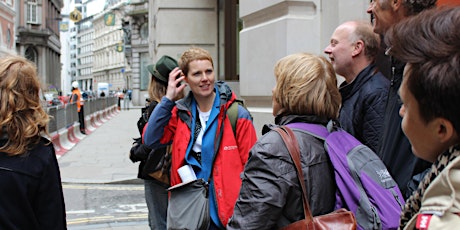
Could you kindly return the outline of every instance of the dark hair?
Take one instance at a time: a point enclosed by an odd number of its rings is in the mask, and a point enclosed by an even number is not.
[[[442,117],[451,121],[456,130],[460,131],[460,27],[460,7],[444,7],[446,8],[434,9],[425,11],[398,24],[391,28],[386,35],[385,40],[391,48],[391,54],[402,61],[410,64],[411,67],[405,76],[408,89],[419,103],[419,111],[423,119],[427,122],[437,117]]]
[[[403,3],[405,10],[406,8],[406,16],[416,15],[425,10],[434,8],[436,6],[437,0],[403,0],[402,5]]]

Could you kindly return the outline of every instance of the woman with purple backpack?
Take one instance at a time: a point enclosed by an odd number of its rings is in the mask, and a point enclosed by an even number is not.
[[[256,143],[252,149],[242,177],[243,181],[238,200],[234,209],[234,213],[227,226],[228,229],[277,229],[288,225],[305,217],[302,202],[301,190],[295,167],[280,135],[273,130],[279,126],[300,122],[326,125],[330,119],[337,119],[341,102],[341,97],[337,87],[337,82],[334,70],[330,63],[323,57],[305,53],[299,53],[282,58],[275,66],[276,85],[273,90],[273,114],[275,118],[275,124],[266,125],[263,129],[264,134]],[[334,210],[336,189],[333,169],[327,153],[321,140],[300,131],[294,131],[300,146],[302,168],[308,193],[308,202],[313,216],[330,213]]]

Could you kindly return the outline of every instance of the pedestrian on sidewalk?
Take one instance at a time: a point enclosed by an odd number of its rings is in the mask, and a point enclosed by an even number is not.
[[[78,118],[80,125],[80,131],[81,133],[86,135],[85,127],[84,110],[84,100],[79,89],[79,84],[77,81],[73,81],[75,82],[72,82],[72,94],[70,99],[70,103],[76,103],[77,107]]]
[[[8,56],[0,59],[0,115],[0,159],[0,229],[36,229],[59,230],[66,229],[66,218],[65,207],[59,168],[52,142],[41,135],[47,135],[49,116],[43,109],[40,98],[40,84],[35,65],[23,57],[15,56]]]
[[[240,190],[241,182],[240,174],[243,170],[249,155],[249,151],[255,142],[257,137],[249,111],[242,106],[238,105],[236,128],[234,132],[226,112],[232,103],[236,101],[236,95],[225,82],[216,80],[212,57],[208,51],[197,47],[193,47],[185,51],[182,55],[179,62],[179,68],[173,69],[169,75],[169,80],[166,94],[157,105],[149,119],[147,127],[144,133],[144,142],[153,149],[172,144],[171,187],[182,182],[177,170],[181,167],[187,165],[191,165],[198,179],[210,180],[209,189],[209,205],[211,224],[210,229],[224,229],[233,212],[233,208]],[[187,96],[175,103],[174,98],[185,89],[187,85],[191,88]],[[215,140],[221,138],[220,146],[215,146]],[[181,84],[184,80],[187,84]]]
[[[148,216],[150,229],[156,229],[165,230],[166,226],[168,199],[167,189],[169,186],[169,168],[167,165],[160,165],[160,170],[165,169],[165,172],[158,171],[159,162],[166,162],[161,159],[168,151],[170,155],[170,146],[160,148],[153,151],[148,147],[141,143],[140,137],[135,143],[130,152],[130,159],[134,162],[140,161],[138,174],[138,178],[144,179],[145,193],[145,197],[149,214]],[[150,102],[143,111],[137,124],[141,136],[145,125],[148,121],[150,114],[166,93],[168,82],[169,73],[178,66],[177,61],[170,57],[165,55],[160,58],[156,64],[147,66],[147,70],[152,74],[148,91]],[[184,96],[182,92],[175,99],[180,99]],[[169,165],[170,167],[170,156],[169,158]]]

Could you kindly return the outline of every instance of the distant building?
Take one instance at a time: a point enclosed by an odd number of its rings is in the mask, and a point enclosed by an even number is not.
[[[77,30],[76,39],[76,64],[77,62],[76,71],[76,78],[84,91],[95,91],[96,87],[93,81],[93,76],[92,72],[93,66],[93,56],[94,34],[94,30],[92,22],[93,16],[83,18],[80,22],[76,23]]]
[[[37,66],[38,74],[41,78],[44,90],[61,90],[61,70],[60,61],[61,49],[59,27],[59,23],[62,19],[60,12],[63,5],[62,0],[15,0],[16,19],[15,22],[16,49],[18,54],[34,62]],[[7,2],[12,0],[6,0]]]
[[[15,6],[15,2],[12,0],[0,0],[0,57],[9,54],[16,54],[14,39],[15,35],[15,27],[14,20],[16,15]]]
[[[107,82],[111,85],[110,90],[114,90],[128,88],[132,73],[130,64],[125,55],[125,33],[123,30],[123,26],[125,21],[125,1],[106,1],[104,10],[93,17],[94,38],[93,59],[93,78],[95,82]]]

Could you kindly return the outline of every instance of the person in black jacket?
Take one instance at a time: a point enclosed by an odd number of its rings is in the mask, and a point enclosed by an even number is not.
[[[410,144],[407,138],[402,131],[401,126],[401,119],[399,112],[401,106],[401,102],[397,92],[401,84],[403,76],[404,63],[394,58],[390,57],[391,61],[391,79],[385,111],[383,126],[384,128],[379,148],[377,152],[387,167],[390,173],[397,183],[404,197],[407,199],[417,186],[426,171],[431,164],[416,157],[412,152]],[[435,7],[436,0],[419,0],[415,1],[403,0],[373,0],[366,11],[373,16],[374,32],[384,36],[387,30],[399,22],[407,18],[417,14],[424,10]]]
[[[145,189],[145,196],[147,205],[149,212],[149,225],[151,229],[166,229],[166,222],[168,202],[168,195],[166,190],[169,186],[169,169],[167,164],[160,167],[160,171],[157,170],[160,162],[166,162],[171,159],[164,159],[161,157],[170,157],[166,152],[170,151],[170,146],[153,151],[141,142],[141,137],[136,141],[130,152],[130,159],[134,162],[140,161],[138,174],[138,178],[144,179]],[[147,70],[151,73],[151,79],[148,92],[149,94],[149,103],[143,111],[137,124],[141,136],[152,111],[166,93],[168,82],[169,73],[178,66],[177,61],[170,57],[165,55],[160,58],[156,64],[147,66]],[[183,94],[180,94],[177,99],[183,98]],[[154,173],[161,176],[153,176],[152,173]],[[127,95],[124,100],[128,100]]]
[[[337,74],[342,76],[346,79],[340,86],[339,90],[342,97],[342,105],[338,119],[342,128],[354,136],[361,142],[369,147],[376,153],[379,143],[379,139],[382,134],[383,127],[382,123],[389,84],[389,80],[381,73],[377,69],[374,60],[380,46],[379,44],[380,40],[379,36],[373,32],[372,27],[369,22],[354,21],[350,21],[342,24],[335,30],[331,37],[330,44],[325,48],[324,52],[328,55]]]
[[[275,118],[275,124],[264,125],[263,136],[258,140],[250,151],[250,157],[243,172],[241,190],[235,206],[233,215],[228,224],[226,229],[278,229],[296,221],[305,218],[302,201],[300,185],[294,164],[281,137],[276,131],[272,130],[280,125],[287,125],[291,123],[308,123],[324,125],[331,119],[336,119],[339,113],[341,97],[337,87],[337,79],[332,66],[326,58],[311,54],[301,53],[287,56],[279,60],[275,67],[276,85],[273,90],[273,114]],[[333,168],[324,146],[324,142],[302,131],[294,130],[300,149],[302,169],[308,194],[308,201],[313,216],[325,214],[334,211],[336,188]]]
[[[40,84],[35,65],[23,57],[15,56],[8,56],[0,59],[0,161],[0,229],[49,230],[59,230],[66,229],[66,218],[65,207],[59,168],[52,142],[41,135],[47,133],[49,118],[48,114],[43,110],[40,98]]]
[[[392,47],[391,54],[407,63],[404,72],[404,76],[399,92],[403,104],[400,110],[400,114],[402,118],[402,129],[410,141],[415,155],[432,163],[430,171],[423,179],[416,190],[406,202],[401,216],[399,229],[443,229],[459,229],[460,221],[459,211],[460,207],[460,182],[459,178],[460,170],[460,45],[460,7],[446,7],[425,11],[392,27],[386,34],[386,42]]]

